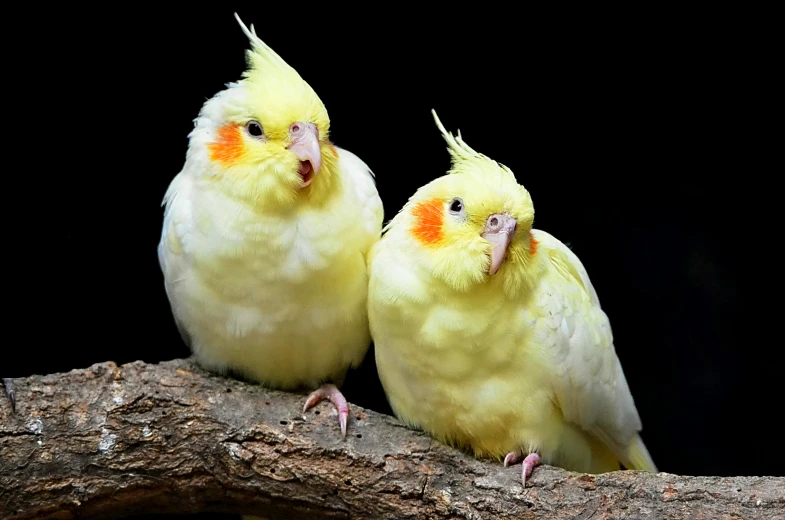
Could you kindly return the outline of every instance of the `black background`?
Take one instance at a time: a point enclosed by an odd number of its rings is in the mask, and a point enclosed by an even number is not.
[[[569,244],[585,264],[613,326],[617,350],[644,425],[643,438],[661,471],[692,475],[785,475],[781,420],[782,301],[779,199],[780,161],[772,165],[768,154],[781,154],[781,120],[774,120],[769,90],[776,67],[763,56],[770,43],[767,31],[742,18],[680,13],[512,13],[453,9],[428,15],[378,6],[378,10],[292,5],[278,13],[262,3],[240,8],[225,4],[168,13],[163,10],[45,12],[6,53],[16,72],[3,80],[15,93],[7,96],[6,158],[13,167],[6,170],[7,258],[13,266],[6,284],[15,293],[0,363],[2,375],[15,377],[71,370],[106,360],[155,362],[189,355],[172,320],[156,255],[162,217],[161,197],[184,161],[189,131],[203,102],[242,74],[248,42],[233,17],[234,10],[313,86],[330,112],[333,142],[358,154],[374,170],[388,220],[417,188],[447,170],[450,160],[429,110],[434,107],[448,130],[460,130],[470,146],[509,166],[534,197],[535,224]],[[343,392],[351,402],[389,414],[370,352],[361,370],[350,373]],[[12,17],[5,24],[29,24]]]

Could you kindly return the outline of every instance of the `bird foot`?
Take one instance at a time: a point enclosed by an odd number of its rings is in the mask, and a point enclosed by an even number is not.
[[[531,453],[525,457],[522,463],[522,483],[525,489],[526,479],[531,476],[534,467],[541,463],[541,459],[537,453]],[[520,452],[510,452],[505,456],[504,465],[506,467],[511,464],[513,464],[520,460],[522,453]]]
[[[2,378],[2,381],[11,404],[12,412],[15,412],[15,389],[11,378]]]
[[[329,400],[337,408],[342,437],[345,439],[349,414],[349,406],[345,398],[335,385],[331,384],[325,384],[311,394],[306,401],[303,410],[303,415],[310,408],[325,399]]]

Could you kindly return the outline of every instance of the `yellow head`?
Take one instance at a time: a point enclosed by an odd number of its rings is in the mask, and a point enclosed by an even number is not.
[[[328,139],[330,122],[326,109],[314,90],[277,54],[258,38],[252,24],[249,30],[235,13],[240,26],[251,41],[251,49],[247,51],[248,67],[240,81],[232,83],[204,104],[191,134],[187,162],[193,162],[190,171],[211,181],[220,183],[222,189],[259,207],[284,209],[303,201],[317,203],[329,196],[335,184],[333,176],[338,153]]]
[[[527,281],[531,259],[536,253],[537,243],[530,234],[534,216],[534,209],[528,191],[517,182],[512,171],[469,147],[463,140],[459,131],[457,138],[446,131],[433,110],[435,121],[447,143],[452,159],[452,168],[448,173],[419,188],[385,230],[393,231],[410,254],[433,276],[460,291],[465,291],[475,285],[501,278],[506,288],[512,289]]]

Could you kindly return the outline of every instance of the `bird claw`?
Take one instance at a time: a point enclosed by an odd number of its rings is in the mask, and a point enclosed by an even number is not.
[[[306,401],[303,410],[303,415],[310,408],[325,399],[329,400],[337,409],[342,438],[345,439],[347,430],[349,411],[349,406],[345,398],[335,385],[331,384],[325,384],[311,394]]]
[[[541,459],[537,453],[531,453],[523,460],[522,467],[522,482],[524,489],[526,484],[526,478],[531,476],[534,467],[541,463]]]
[[[511,464],[513,464],[520,460],[522,453],[517,451],[515,452],[511,452],[506,455],[504,461],[504,467],[508,467]]]
[[[540,456],[536,453],[531,453],[525,457],[522,463],[522,483],[525,489],[526,479],[531,476],[534,467],[541,463]],[[523,453],[519,451],[514,451],[506,454],[504,461],[504,468],[519,461]]]
[[[15,389],[11,378],[2,378],[2,381],[11,404],[12,412],[15,412],[15,403],[16,405],[15,396]]]

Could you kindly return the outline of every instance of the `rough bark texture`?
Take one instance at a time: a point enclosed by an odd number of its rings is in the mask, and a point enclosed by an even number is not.
[[[0,519],[116,518],[139,513],[190,513],[204,511],[260,514],[268,518],[307,519],[448,519],[579,519],[598,518],[785,519],[785,477],[692,477],[624,471],[595,476],[576,474],[545,466],[538,467],[522,490],[519,465],[505,469],[501,464],[475,460],[403,426],[393,418],[353,406],[346,441],[341,441],[335,410],[324,402],[302,417],[303,395],[273,391],[207,373],[186,359],[154,365],[101,363],[84,370],[16,380],[17,412],[13,416],[8,401],[0,398]]]

